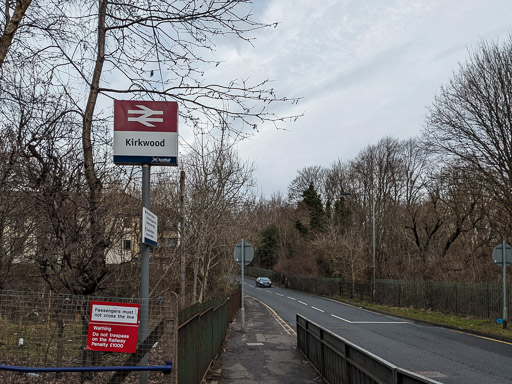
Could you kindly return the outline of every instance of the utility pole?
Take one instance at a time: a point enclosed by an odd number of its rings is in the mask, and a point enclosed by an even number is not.
[[[375,196],[372,196],[372,243],[373,259],[373,263],[372,270],[373,268],[372,289],[372,302],[376,301],[375,300],[376,292],[376,251],[375,246],[376,248],[375,233]]]

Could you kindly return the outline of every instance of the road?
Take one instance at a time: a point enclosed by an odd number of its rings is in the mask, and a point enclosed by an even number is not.
[[[252,296],[269,306],[285,321],[295,329],[296,313],[301,315],[397,366],[447,384],[491,384],[512,383],[512,344],[483,338],[446,329],[439,327],[424,325],[385,315],[379,314],[324,298],[275,287],[269,288],[256,288],[253,280],[245,279],[244,294]]]

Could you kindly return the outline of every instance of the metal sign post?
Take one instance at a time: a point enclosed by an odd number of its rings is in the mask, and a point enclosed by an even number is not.
[[[150,246],[141,239],[141,271],[140,294],[141,301],[140,326],[140,340],[145,340],[149,333],[149,262]],[[150,209],[150,166],[147,164],[142,164],[142,204],[143,208]],[[140,384],[147,384],[147,372],[140,372],[139,379]],[[148,364],[148,359],[146,354],[140,361],[139,366],[145,366]]]
[[[244,250],[245,246],[243,238],[242,240],[241,261],[241,332],[244,333],[246,332],[245,325],[245,314],[244,295],[244,270],[245,260],[244,255],[245,251]]]
[[[248,243],[243,240],[239,243],[238,243],[234,250],[234,257],[235,261],[241,265],[241,332],[245,334],[245,316],[244,293],[244,266],[250,264],[253,259],[254,255],[254,251],[253,247]]]
[[[512,247],[503,240],[502,243],[497,245],[494,249],[492,253],[492,257],[495,263],[503,268],[503,324],[503,328],[506,329],[508,322],[507,294],[506,275],[506,267],[512,263]]]
[[[503,278],[503,329],[507,328],[508,319],[507,300],[507,296],[506,275],[506,252],[505,241],[503,241],[502,244],[502,256]]]

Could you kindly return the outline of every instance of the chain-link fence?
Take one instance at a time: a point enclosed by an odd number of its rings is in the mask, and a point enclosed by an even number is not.
[[[148,307],[149,313],[149,337],[145,340],[138,339],[136,353],[125,353],[87,350],[87,345],[92,301],[113,303],[140,304],[141,299],[128,299],[91,296],[57,295],[50,292],[26,292],[0,291],[0,364],[8,366],[39,367],[113,367],[137,365],[141,357],[148,354],[148,365],[164,365],[171,360],[175,364],[177,351],[177,329],[178,323],[176,294],[171,294],[164,297],[150,299]],[[62,373],[31,373],[0,371],[0,382],[11,383],[134,383],[139,381],[137,372],[121,371]],[[160,372],[148,372],[148,383],[176,383],[177,370],[173,369],[171,375]]]

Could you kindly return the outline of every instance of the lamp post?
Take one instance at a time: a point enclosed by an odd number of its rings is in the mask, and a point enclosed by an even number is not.
[[[372,219],[372,260],[373,258],[372,267],[372,302],[375,301],[376,291],[376,251],[375,228],[375,200],[373,195],[371,199]],[[348,192],[341,192],[340,195],[343,196],[350,196],[355,194]]]
[[[373,271],[372,282],[372,302],[376,301],[375,300],[376,290],[376,259],[375,238],[375,200],[373,196],[372,197],[372,243],[373,259],[373,263],[372,267]]]

